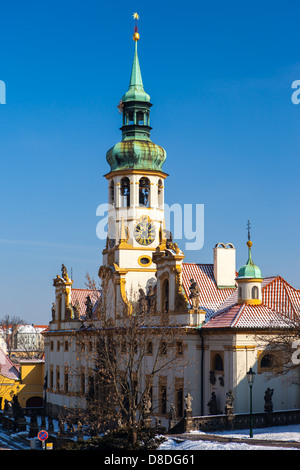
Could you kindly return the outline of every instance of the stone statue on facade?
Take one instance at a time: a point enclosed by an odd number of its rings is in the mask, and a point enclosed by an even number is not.
[[[144,290],[141,287],[139,290],[138,306],[139,314],[143,314],[147,313],[148,309],[148,304]]]
[[[169,432],[176,424],[176,409],[174,404],[172,402],[170,406],[169,417]]]
[[[265,392],[264,399],[265,403],[264,410],[266,412],[272,412],[273,410],[273,403],[272,398],[274,391],[274,389],[267,388],[267,389]]]
[[[212,385],[214,385],[216,382],[215,372],[212,370],[210,371],[209,372],[209,380]]]
[[[148,310],[151,313],[155,311],[156,309],[156,285],[154,286],[153,284],[149,284],[148,287],[148,291],[146,297],[147,304]]]
[[[93,304],[91,300],[90,296],[87,296],[85,304],[86,308],[86,316],[88,319],[92,319],[93,313]]]
[[[210,400],[207,405],[209,408],[209,413],[210,415],[214,415],[218,414],[217,405],[216,395],[215,392],[212,392]]]
[[[55,321],[55,312],[56,306],[55,308],[55,304],[53,301],[51,310],[52,316],[52,321]]]
[[[66,281],[70,280],[69,279],[67,270],[64,264],[63,263],[61,268],[62,278]]]
[[[185,403],[185,410],[188,411],[192,411],[192,403],[193,399],[191,395],[189,394],[191,393],[187,393],[187,394],[184,401]]]
[[[74,315],[74,319],[77,320],[80,318],[80,305],[78,300],[77,299],[75,303],[72,307]]]
[[[189,298],[190,299],[192,304],[192,308],[195,309],[199,308],[199,298],[198,298],[200,291],[199,287],[197,283],[194,279],[191,279],[190,281],[190,285],[189,289],[190,293]]]
[[[233,412],[233,408],[234,396],[231,390],[228,390],[230,391],[226,393],[225,411],[225,414],[232,414]]]

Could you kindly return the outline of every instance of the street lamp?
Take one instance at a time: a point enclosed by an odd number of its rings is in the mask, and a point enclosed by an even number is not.
[[[251,366],[250,368],[246,375],[247,375],[247,379],[250,389],[250,438],[254,437],[253,436],[253,423],[252,404],[252,388],[254,383],[255,373],[252,369]]]

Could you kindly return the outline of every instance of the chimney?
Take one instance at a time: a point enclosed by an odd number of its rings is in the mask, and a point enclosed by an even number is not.
[[[233,288],[237,286],[235,281],[236,275],[236,249],[232,243],[227,243],[226,245],[223,243],[217,243],[214,248],[214,277],[218,288]]]

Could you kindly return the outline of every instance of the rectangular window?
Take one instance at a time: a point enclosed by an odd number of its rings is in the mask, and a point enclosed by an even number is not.
[[[160,345],[160,355],[162,356],[166,356],[167,354],[167,343],[165,342],[161,342]]]
[[[65,393],[68,393],[69,391],[69,376],[68,371],[69,370],[65,369],[64,378],[64,387]]]
[[[165,415],[167,412],[167,377],[160,377],[159,382],[159,412],[161,415]]]
[[[56,373],[56,390],[59,391],[60,389],[60,370],[61,369],[57,368]]]
[[[80,382],[81,393],[84,394],[86,393],[85,386],[85,372],[83,369],[81,372],[80,379],[81,384]]]
[[[177,341],[176,346],[176,350],[177,356],[182,356],[183,354],[183,342],[181,341]]]
[[[152,356],[153,354],[153,346],[152,341],[148,341],[147,344],[147,355],[148,355]]]
[[[184,383],[183,378],[175,378],[175,400],[176,416],[179,418],[183,416],[184,404]]]

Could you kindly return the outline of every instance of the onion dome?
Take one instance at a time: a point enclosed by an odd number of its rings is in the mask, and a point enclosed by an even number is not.
[[[136,26],[135,25],[133,39],[135,42],[135,50],[133,63],[128,91],[123,96],[118,107],[123,116],[122,137],[122,141],[113,146],[106,154],[106,158],[111,168],[111,172],[126,169],[161,170],[163,164],[166,158],[166,151],[160,146],[152,142],[150,138],[150,109],[152,105],[150,102],[150,96],[146,93],[144,89],[137,51],[137,44],[140,37]]]
[[[249,252],[248,259],[247,263],[239,269],[238,275],[237,279],[245,279],[249,278],[256,279],[262,279],[262,275],[261,271],[259,267],[255,265],[252,259],[251,252],[252,243],[249,239],[247,243],[247,244]]]

